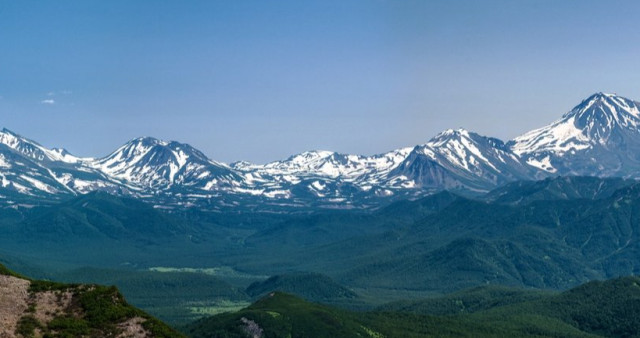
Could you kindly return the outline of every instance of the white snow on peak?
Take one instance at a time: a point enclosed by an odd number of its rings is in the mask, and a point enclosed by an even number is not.
[[[441,132],[432,138],[428,143],[435,145],[443,144],[447,142],[452,139],[456,139],[462,137],[470,138],[470,134],[468,130],[461,128],[456,129],[447,129]]]
[[[175,142],[169,142],[147,137],[135,139],[118,148],[115,152],[103,158],[92,161],[90,166],[119,181],[149,189],[162,190],[177,185],[211,191],[225,185],[234,184],[233,179],[239,179],[240,175],[232,177],[234,170],[227,165],[216,162],[209,159],[197,150],[188,145]]]
[[[51,150],[45,149],[45,152],[48,153],[50,159],[57,161],[68,163],[76,163],[92,161],[92,158],[82,158],[69,154],[65,149],[55,148]]]
[[[591,148],[595,145],[606,143],[611,133],[619,128],[626,129],[636,132],[640,132],[640,111],[637,103],[614,94],[598,93],[591,96],[566,114],[560,119],[547,126],[530,131],[512,140],[512,151],[520,156],[537,153],[538,154],[550,152],[561,156],[570,151],[578,151]]]
[[[535,152],[544,152],[549,151],[561,154],[571,150],[581,150],[589,147],[589,140],[583,133],[583,131],[575,126],[575,117],[572,116],[555,122],[548,126],[528,132],[514,139],[513,142],[512,151],[519,156]]]
[[[0,133],[0,143],[4,144],[10,147],[11,148],[18,150],[20,144],[24,139],[19,138],[18,135],[13,133],[6,129],[3,129]]]
[[[37,143],[12,132],[4,128],[0,133],[0,143],[4,144],[9,147],[33,159],[41,161],[44,160],[56,161],[70,163],[77,163],[86,160],[72,155],[61,149],[49,149]]]
[[[339,154],[331,151],[312,151],[306,152],[293,156],[287,160],[268,163],[262,166],[258,165],[250,165],[236,166],[239,170],[256,172],[260,177],[271,176],[315,176],[335,178],[339,177],[352,180],[364,175],[371,174],[378,172],[389,171],[407,157],[412,148],[403,148],[380,155],[368,156]]]
[[[265,189],[264,197],[272,191],[288,191],[288,193],[280,196],[291,196],[290,186],[300,184],[308,179],[308,188],[313,190],[318,197],[329,197],[336,192],[325,192],[329,190],[325,183],[327,179],[353,184],[364,189],[375,185],[384,184],[386,176],[395,168],[406,159],[413,147],[399,149],[382,154],[370,156],[350,155],[327,151],[310,151],[292,156],[286,160],[273,162],[262,165],[251,164],[246,162],[239,162],[232,164],[232,168],[239,171],[244,179],[243,183],[255,189],[260,188]]]
[[[491,149],[480,149],[475,137],[481,138],[482,136],[475,134],[474,135],[465,129],[460,128],[456,130],[448,129],[435,136],[431,141],[422,146],[421,152],[434,160],[439,161],[439,155],[444,157],[448,162],[458,167],[470,172],[479,170],[479,165],[483,164],[496,171],[499,171],[491,160],[489,160],[484,152],[493,150]],[[505,162],[500,157],[498,161]]]
[[[287,162],[300,165],[304,165],[310,162],[320,160],[328,157],[334,154],[334,152],[321,150],[319,151],[308,151],[294,156]]]

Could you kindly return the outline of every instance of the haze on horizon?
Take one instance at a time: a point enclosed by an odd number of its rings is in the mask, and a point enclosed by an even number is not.
[[[189,143],[213,159],[229,163],[242,159],[261,164],[307,150],[320,149],[367,155],[423,143],[444,129],[460,127],[506,140],[551,122],[596,91],[612,92],[636,100],[640,99],[639,79],[640,34],[632,13],[639,11],[640,3],[632,1],[391,1],[377,0],[329,1],[116,1],[79,0],[50,2],[0,1],[0,113],[1,125],[50,147],[64,147],[77,156],[103,156],[134,137],[147,136]]]

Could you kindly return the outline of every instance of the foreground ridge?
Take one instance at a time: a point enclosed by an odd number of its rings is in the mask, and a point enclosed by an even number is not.
[[[65,284],[46,281],[31,280],[14,273],[0,264],[0,288],[3,292],[0,302],[0,337],[31,337],[35,335],[76,336],[161,337],[182,337],[182,335],[143,312],[129,305],[116,288],[97,285]]]
[[[637,305],[640,300],[640,279],[636,277],[623,277],[602,282],[590,282],[564,292],[555,294],[500,287],[479,287],[443,297],[392,303],[371,312],[352,312],[309,302],[285,293],[272,292],[249,307],[236,313],[218,315],[202,319],[186,327],[185,331],[193,337],[224,337],[263,336],[352,337],[356,336],[369,337],[457,337],[462,336],[485,337],[539,337],[543,336],[572,337],[612,337],[635,336],[640,328],[639,314]]]

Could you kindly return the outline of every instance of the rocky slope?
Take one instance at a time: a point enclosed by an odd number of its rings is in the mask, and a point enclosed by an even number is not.
[[[169,327],[139,310],[129,306],[116,288],[93,285],[72,285],[26,279],[0,266],[0,337],[25,337],[53,335],[59,336],[164,337],[181,337],[181,335]]]

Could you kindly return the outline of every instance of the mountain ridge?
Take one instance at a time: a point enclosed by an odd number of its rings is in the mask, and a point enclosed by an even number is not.
[[[20,205],[20,201],[12,200],[13,194],[31,198],[33,202],[59,200],[61,196],[82,194],[97,190],[141,198],[172,208],[196,206],[217,209],[244,206],[264,208],[318,207],[325,208],[375,208],[397,199],[415,198],[446,189],[469,194],[483,193],[510,182],[522,180],[537,180],[558,175],[640,178],[640,103],[613,94],[595,93],[547,126],[533,130],[506,142],[462,129],[448,129],[438,134],[425,143],[370,156],[343,154],[331,151],[308,151],[262,165],[240,162],[229,164],[214,161],[189,144],[146,137],[134,138],[103,158],[77,157],[60,148],[50,149],[5,128],[0,133],[0,202],[6,206]]]

